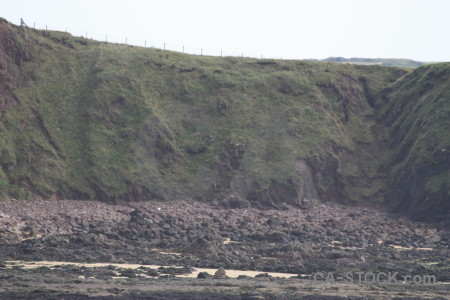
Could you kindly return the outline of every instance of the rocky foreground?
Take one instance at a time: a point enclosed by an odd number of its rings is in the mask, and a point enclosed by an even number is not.
[[[190,267],[217,268],[303,274],[300,278],[311,278],[318,272],[332,272],[336,278],[349,272],[397,272],[399,276],[435,276],[437,283],[450,282],[450,232],[448,224],[431,224],[412,222],[407,219],[374,209],[326,204],[300,209],[286,206],[285,210],[233,209],[224,209],[193,201],[132,203],[125,205],[112,205],[91,201],[40,201],[34,202],[10,201],[0,203],[0,260],[6,261],[15,260],[38,261],[132,263],[151,265],[174,265]],[[0,280],[0,287],[11,270],[4,266]],[[297,287],[296,293],[303,291]]]

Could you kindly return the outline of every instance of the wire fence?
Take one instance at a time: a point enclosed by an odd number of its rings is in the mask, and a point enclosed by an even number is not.
[[[235,51],[219,49],[211,49],[193,46],[160,41],[158,41],[143,39],[130,38],[126,36],[122,37],[115,35],[111,35],[105,34],[103,38],[96,35],[90,35],[88,31],[82,34],[76,34],[69,32],[67,28],[63,29],[57,29],[54,31],[61,31],[85,38],[114,44],[123,44],[165,50],[188,54],[220,57],[224,56],[239,57],[243,57],[265,59],[283,59],[282,57],[266,56],[261,53],[259,54],[249,51]],[[44,30],[54,30],[49,28],[46,24],[44,28],[36,27],[36,22],[32,22],[33,29]],[[21,19],[21,25],[25,24]]]

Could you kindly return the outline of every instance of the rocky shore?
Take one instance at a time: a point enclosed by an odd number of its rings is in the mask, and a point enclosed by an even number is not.
[[[419,223],[376,209],[342,206],[335,204],[323,204],[302,209],[287,206],[280,210],[263,210],[252,208],[226,209],[188,200],[175,202],[144,202],[114,205],[91,201],[47,201],[27,202],[13,201],[0,203],[0,260],[80,262],[129,263],[152,265],[172,265],[190,267],[217,268],[303,274],[310,278],[317,272],[332,272],[337,275],[349,272],[396,272],[403,275],[434,275],[438,282],[450,282],[450,231],[447,223],[435,224]]]

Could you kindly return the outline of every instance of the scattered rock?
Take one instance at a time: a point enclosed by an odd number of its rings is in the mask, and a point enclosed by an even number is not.
[[[158,271],[154,269],[150,269],[146,271],[145,274],[149,276],[158,277],[160,275]]]
[[[91,201],[39,201],[27,203],[17,202],[0,202],[0,211],[9,217],[0,219],[0,258],[36,260],[80,261],[87,262],[142,263],[149,265],[179,265],[200,267],[234,269],[246,269],[305,274],[319,270],[337,270],[348,267],[357,268],[363,266],[372,270],[402,270],[406,268],[405,260],[416,266],[424,256],[429,261],[441,263],[445,266],[450,240],[449,230],[444,225],[435,229],[432,224],[418,223],[355,207],[343,207],[332,204],[317,205],[305,210],[294,208],[279,210],[261,210],[254,208],[242,207],[231,210],[210,206],[204,203],[190,201],[164,202],[158,203],[159,212],[153,202],[133,203],[133,207],[107,204]],[[402,251],[401,255],[392,246],[436,247],[436,251]],[[180,268],[166,273],[172,276],[177,275]],[[231,238],[230,242],[224,243],[225,238]],[[434,263],[435,268],[445,268]],[[148,271],[155,276],[159,274]]]
[[[263,273],[255,275],[255,278],[268,278],[273,277],[267,273]]]
[[[212,277],[208,272],[200,272],[197,276],[198,279],[204,279]]]
[[[225,277],[226,277],[226,272],[224,268],[220,267],[215,273],[215,276],[220,278]]]

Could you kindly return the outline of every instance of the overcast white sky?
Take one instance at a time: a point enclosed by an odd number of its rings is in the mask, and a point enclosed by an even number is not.
[[[147,45],[162,48],[165,42],[167,49],[181,51],[184,45],[186,52],[199,54],[203,48],[203,54],[220,55],[221,49],[224,55],[240,55],[258,57],[289,58],[294,59],[315,58],[320,59],[332,56],[381,58],[408,58],[424,61],[450,61],[450,1],[446,0],[265,0],[125,0],[0,0],[0,16],[18,25],[22,17],[30,27],[43,28],[47,25],[49,29],[67,31],[78,36],[87,34],[90,39],[105,40],[123,43],[127,37],[128,43],[143,46],[146,39]]]

